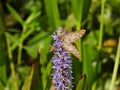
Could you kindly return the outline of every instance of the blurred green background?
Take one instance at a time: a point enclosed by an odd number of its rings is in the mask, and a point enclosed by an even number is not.
[[[52,71],[52,62],[53,53],[50,51],[53,41],[51,37],[52,33],[60,26],[62,26],[67,30],[74,31],[82,29],[86,29],[86,33],[76,44],[76,45],[82,56],[80,60],[75,57],[71,55],[72,59],[73,80],[74,84],[73,90],[120,90],[120,67],[120,51],[120,0],[0,0],[0,90],[54,90],[52,83],[51,84],[52,79],[51,75]],[[80,78],[83,73],[86,75]]]

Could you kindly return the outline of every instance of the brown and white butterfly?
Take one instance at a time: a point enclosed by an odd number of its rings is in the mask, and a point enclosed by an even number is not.
[[[72,32],[67,32],[66,34],[62,34],[61,33],[62,32],[58,33],[58,36],[60,34],[60,35],[62,42],[62,48],[63,48],[69,52],[71,53],[78,58],[80,58],[80,54],[78,50],[77,49],[73,44],[74,43],[85,34],[86,30],[83,29],[78,31]],[[50,51],[53,51],[55,48],[55,46],[53,46]]]

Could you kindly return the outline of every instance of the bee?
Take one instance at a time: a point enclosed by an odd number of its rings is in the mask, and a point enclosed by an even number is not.
[[[61,43],[62,47],[62,48],[71,53],[78,58],[80,58],[80,54],[78,50],[77,49],[73,44],[74,43],[85,34],[86,30],[82,29],[82,30],[71,32],[66,32],[65,34],[61,34],[63,32],[58,33],[59,36],[60,34],[60,40],[61,38],[62,44]],[[55,45],[54,47],[53,45],[50,51],[53,51],[55,49]]]

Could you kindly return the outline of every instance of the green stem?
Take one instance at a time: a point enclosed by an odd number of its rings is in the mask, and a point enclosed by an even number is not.
[[[81,44],[81,40],[78,40],[76,44],[77,47],[80,53],[81,53],[81,47],[82,49]],[[77,30],[81,29],[80,28],[80,22],[77,22],[76,25]],[[80,58],[80,60],[81,60],[81,59]]]
[[[113,90],[114,84],[115,86],[115,81],[117,74],[119,65],[120,53],[120,37],[119,35],[119,40],[117,52],[115,60],[114,68],[112,76],[111,84],[110,85],[110,89],[108,90]]]
[[[82,29],[81,28],[82,16],[83,4],[83,2],[85,1],[81,0],[80,10],[81,12],[80,13],[80,17],[78,21],[77,19],[76,28],[78,30]],[[82,48],[81,50],[82,47],[81,40],[78,40],[77,44],[76,44],[78,49],[81,54],[82,52]],[[79,59],[81,62],[82,57]]]
[[[101,3],[101,11],[100,24],[100,30],[99,39],[98,46],[98,50],[100,50],[102,46],[103,36],[103,32],[104,20],[104,12],[105,0],[102,0]]]
[[[35,29],[31,28],[30,30],[21,37],[20,37],[19,41],[14,43],[11,48],[13,52],[13,50],[18,46],[18,43],[20,43],[24,41]]]
[[[23,43],[22,41],[19,45],[18,49],[18,53],[17,64],[20,65],[21,64],[22,52]]]
[[[13,59],[12,53],[10,45],[10,42],[7,32],[5,34],[6,38],[6,42],[8,50],[8,57],[10,61],[10,67],[12,75],[14,86],[15,90],[18,90],[18,86],[16,74],[15,69],[15,67],[12,59]]]
[[[80,13],[78,17],[79,17],[79,20],[77,20],[76,27],[77,30],[80,30],[81,28],[82,16],[82,11],[83,13],[82,9],[83,11],[83,6],[84,0],[81,0],[80,9]]]
[[[17,64],[20,65],[21,64],[22,52],[23,45],[24,39],[19,41],[21,41],[19,44],[18,51],[18,55]],[[24,37],[24,34],[26,30],[26,25],[23,26],[22,35],[20,36]],[[21,37],[21,39],[22,39],[22,38]]]
[[[80,30],[81,25],[80,24],[82,23],[78,22],[76,24],[76,29],[79,30]]]

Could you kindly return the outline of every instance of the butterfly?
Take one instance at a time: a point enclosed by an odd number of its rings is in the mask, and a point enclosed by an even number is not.
[[[62,41],[62,45],[61,43],[62,47],[62,48],[71,53],[78,58],[80,58],[80,54],[78,50],[77,49],[73,44],[74,43],[85,34],[86,30],[82,29],[82,30],[71,32],[67,32],[64,34],[61,33],[63,32],[58,32],[58,35],[62,38],[60,38]],[[55,48],[55,46],[53,46],[50,51],[53,51]]]

